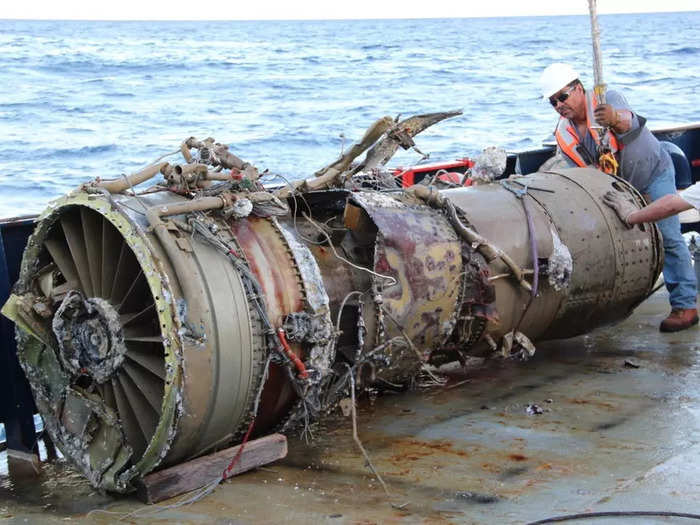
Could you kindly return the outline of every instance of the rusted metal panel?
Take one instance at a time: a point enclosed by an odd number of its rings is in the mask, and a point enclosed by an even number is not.
[[[304,310],[304,291],[297,266],[280,233],[271,220],[252,217],[246,220],[230,220],[229,225],[247,261],[261,288],[268,318],[273,327],[280,327],[288,314]],[[297,397],[289,382],[286,370],[275,363],[270,366],[270,374],[262,394],[260,413],[255,426],[261,430],[277,423],[288,413]],[[300,344],[292,342],[291,347],[297,356],[304,358],[303,350]]]
[[[389,196],[377,194],[357,193],[351,199],[366,212],[378,230],[374,256],[374,281],[382,297],[382,308],[385,315],[384,326],[387,338],[401,336],[403,332],[422,350],[424,359],[448,338],[454,327],[462,269],[461,246],[456,234],[444,217],[425,206],[409,206]]]
[[[251,268],[264,292],[264,299],[272,326],[280,326],[287,314],[301,310],[304,306],[304,294],[295,263],[286,247],[280,240],[280,234],[269,219],[256,218],[252,217],[243,221],[230,221],[230,226]]]

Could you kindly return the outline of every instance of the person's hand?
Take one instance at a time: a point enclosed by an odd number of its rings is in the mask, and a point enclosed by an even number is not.
[[[615,108],[608,104],[601,104],[595,108],[594,113],[594,117],[597,123],[602,126],[612,128],[616,126],[619,122],[620,118]]]
[[[630,214],[638,210],[637,206],[620,192],[610,190],[603,197],[603,202],[614,210],[622,222],[629,228],[633,226],[627,221]]]

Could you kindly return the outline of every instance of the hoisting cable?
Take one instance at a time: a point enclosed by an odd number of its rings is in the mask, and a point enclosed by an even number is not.
[[[593,52],[594,96],[598,105],[605,104],[605,98],[606,86],[603,79],[602,64],[602,57],[600,45],[600,31],[597,16],[597,0],[588,0],[591,29],[591,33]],[[619,164],[610,147],[610,138],[611,130],[607,128],[598,127],[599,131],[598,153],[599,155],[598,166],[601,171],[611,175],[618,175]],[[593,122],[593,116],[589,114],[589,118]],[[595,123],[591,125],[594,127]]]

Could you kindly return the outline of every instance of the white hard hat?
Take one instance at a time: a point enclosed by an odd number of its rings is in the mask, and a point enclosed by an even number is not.
[[[550,97],[563,88],[571,82],[579,78],[578,73],[569,64],[561,63],[553,63],[546,68],[540,77],[540,85],[543,98]]]

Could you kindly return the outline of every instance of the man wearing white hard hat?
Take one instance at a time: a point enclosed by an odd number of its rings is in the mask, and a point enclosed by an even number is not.
[[[555,63],[546,68],[540,78],[542,93],[560,116],[555,132],[558,154],[572,167],[594,166],[608,173],[610,165],[619,164],[619,175],[652,201],[676,194],[675,173],[670,156],[645,125],[646,120],[632,111],[624,97],[616,91],[607,90],[605,104],[597,104],[594,94],[585,90],[577,72],[569,64]],[[698,316],[696,307],[697,283],[689,252],[680,230],[680,221],[675,214],[658,221],[664,244],[664,264],[663,273],[671,305],[671,313],[660,325],[660,331],[673,332],[688,328],[698,323]],[[601,127],[609,129],[604,146]]]

